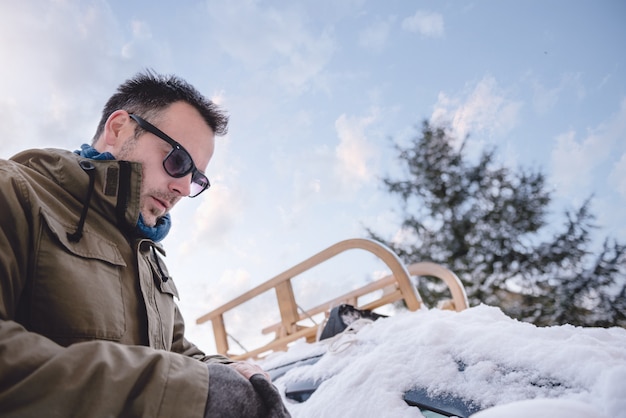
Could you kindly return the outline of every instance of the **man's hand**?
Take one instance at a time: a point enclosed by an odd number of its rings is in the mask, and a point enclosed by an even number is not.
[[[271,379],[268,373],[259,366],[258,365],[246,362],[235,362],[227,365],[233,368],[247,379],[249,380],[253,375],[260,374],[266,379],[271,382]]]

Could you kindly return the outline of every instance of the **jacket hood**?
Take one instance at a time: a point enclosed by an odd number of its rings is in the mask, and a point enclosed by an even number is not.
[[[32,179],[44,187],[47,182],[52,182],[60,187],[80,206],[89,205],[90,210],[96,211],[107,218],[116,219],[116,223],[124,230],[133,231],[138,222],[140,210],[139,200],[142,170],[140,163],[116,160],[96,160],[85,158],[67,150],[48,149],[25,150],[10,159],[31,170],[31,175],[37,178]],[[90,192],[90,176],[84,168],[89,162],[93,167],[93,187]],[[87,198],[88,193],[93,193],[88,203]]]

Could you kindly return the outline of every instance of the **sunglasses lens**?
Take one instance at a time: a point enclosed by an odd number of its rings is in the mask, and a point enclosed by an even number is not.
[[[182,177],[188,174],[193,166],[193,162],[189,154],[185,151],[181,149],[173,149],[168,155],[164,161],[163,165],[166,170],[168,174],[174,177]]]
[[[190,192],[190,197],[194,197],[198,195],[209,187],[210,185],[208,178],[204,175],[197,171],[193,173]]]

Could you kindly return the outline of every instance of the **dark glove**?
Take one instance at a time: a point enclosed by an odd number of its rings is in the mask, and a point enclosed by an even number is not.
[[[205,413],[205,418],[286,418],[291,416],[284,405],[277,389],[261,375],[254,375],[249,381],[230,366],[217,363],[207,364],[209,372],[209,390]]]
[[[250,382],[256,391],[260,396],[266,408],[267,413],[266,416],[273,418],[286,418],[291,416],[287,410],[277,389],[273,384],[260,374],[256,374],[250,378]]]

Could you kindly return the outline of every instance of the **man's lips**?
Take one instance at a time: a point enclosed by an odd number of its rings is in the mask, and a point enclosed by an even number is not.
[[[165,211],[167,211],[170,207],[169,203],[156,197],[152,196],[153,199],[157,204],[159,206]]]

